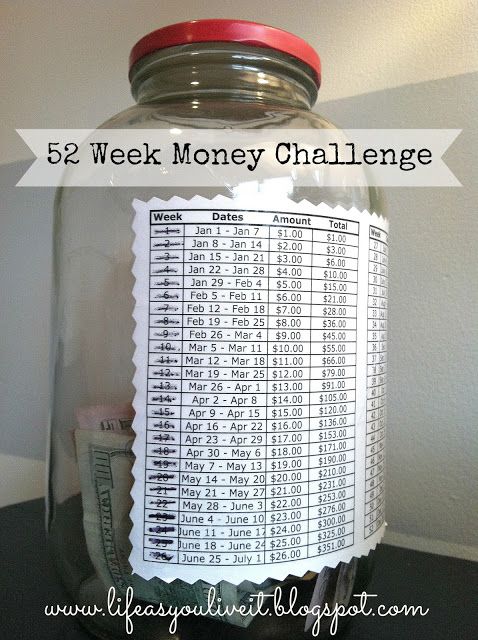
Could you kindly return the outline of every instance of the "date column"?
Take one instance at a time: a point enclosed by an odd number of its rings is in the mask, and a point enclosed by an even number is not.
[[[217,565],[263,564],[264,558],[265,478],[264,462],[265,450],[267,339],[267,280],[268,232],[265,226],[215,223],[186,224],[184,277],[182,393],[179,561],[183,563]]]

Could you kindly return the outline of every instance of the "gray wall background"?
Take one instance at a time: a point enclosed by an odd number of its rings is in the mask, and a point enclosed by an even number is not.
[[[477,3],[462,0],[389,3],[384,0],[305,1],[298,6],[283,0],[261,4],[246,0],[239,7],[231,1],[188,2],[116,1],[71,3],[59,0],[42,2],[5,2],[0,10],[2,67],[9,91],[2,94],[0,185],[1,336],[0,341],[0,506],[43,495],[45,434],[48,414],[48,360],[51,256],[52,190],[14,188],[31,155],[13,130],[25,127],[92,127],[129,104],[126,55],[137,38],[158,26],[185,19],[217,16],[259,20],[296,32],[316,46],[324,63],[324,81],[315,110],[346,128],[463,128],[463,132],[446,155],[447,162],[464,186],[460,188],[388,189],[384,191],[391,223],[390,319],[387,456],[387,542],[470,558],[478,558],[478,504],[477,485],[478,432],[477,373],[478,369],[477,294],[478,271],[477,152],[478,57],[474,38],[478,22]]]

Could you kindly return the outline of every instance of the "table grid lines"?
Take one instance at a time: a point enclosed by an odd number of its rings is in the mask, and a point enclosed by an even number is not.
[[[263,564],[313,558],[354,544],[356,362],[358,269],[344,268],[358,263],[358,222],[347,221],[353,231],[326,231],[334,218],[324,218],[323,229],[304,228],[307,240],[298,240],[298,226],[258,224],[256,241],[240,229],[251,225],[234,224],[235,235],[225,228],[229,223],[209,224],[218,230],[214,236],[203,223],[150,222],[150,286],[146,414],[147,422],[144,523],[165,522],[176,532],[168,537],[144,540],[144,561],[228,566],[239,563]],[[151,239],[165,247],[162,252],[153,251]],[[170,248],[169,234],[183,245]],[[235,514],[227,504],[248,508]],[[320,251],[329,246],[330,254],[326,260]],[[310,264],[300,266],[308,253]],[[308,251],[301,252],[305,241]]]

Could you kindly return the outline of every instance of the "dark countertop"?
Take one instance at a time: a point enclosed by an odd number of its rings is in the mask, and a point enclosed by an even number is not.
[[[377,594],[373,605],[412,604],[431,609],[425,617],[371,617],[360,616],[354,619],[341,636],[341,640],[478,640],[478,563],[380,544],[377,548],[375,570],[367,594]],[[5,640],[92,640],[75,619],[64,617],[48,617],[44,615],[44,605],[70,602],[59,582],[48,556],[44,528],[44,505],[41,499],[7,507],[0,510],[0,556],[2,563],[0,578],[0,637]]]

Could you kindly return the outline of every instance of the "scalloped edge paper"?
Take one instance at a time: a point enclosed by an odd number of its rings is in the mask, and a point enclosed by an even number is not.
[[[349,562],[354,558],[367,555],[381,540],[385,532],[386,522],[368,538],[363,537],[364,526],[365,458],[366,411],[366,393],[362,392],[361,399],[357,392],[355,430],[356,443],[355,454],[355,489],[354,544],[342,550],[311,558],[270,564],[232,566],[171,564],[143,560],[145,477],[146,437],[146,411],[147,393],[146,384],[148,361],[149,289],[149,233],[145,234],[145,228],[149,228],[149,214],[151,209],[207,209],[224,208],[233,211],[256,210],[260,209],[272,212],[310,214],[338,217],[360,222],[359,255],[362,244],[369,241],[369,226],[374,225],[388,232],[388,221],[382,216],[353,208],[347,209],[341,206],[331,207],[324,203],[316,205],[305,199],[298,202],[283,197],[258,194],[229,198],[219,195],[212,199],[196,196],[188,200],[175,196],[167,200],[153,198],[147,202],[136,199],[132,202],[135,214],[132,226],[135,236],[132,249],[135,257],[132,271],[135,278],[133,292],[135,303],[133,315],[136,325],[133,336],[135,347],[133,360],[136,370],[133,382],[136,391],[133,404],[136,414],[132,425],[136,435],[133,447],[135,458],[133,469],[134,482],[131,493],[133,504],[130,515],[133,524],[130,536],[132,551],[129,559],[134,573],[146,579],[159,578],[169,583],[177,578],[191,584],[201,579],[214,585],[221,581],[228,581],[236,585],[245,580],[259,584],[269,578],[281,581],[290,576],[303,576],[308,570],[318,573],[325,567],[334,568],[341,562]],[[359,293],[357,307],[357,354],[356,389],[366,389],[366,368],[359,364],[359,349],[367,358],[367,313],[360,314],[360,305],[367,307],[367,293]],[[368,260],[362,260],[359,264],[358,281],[368,276]]]

